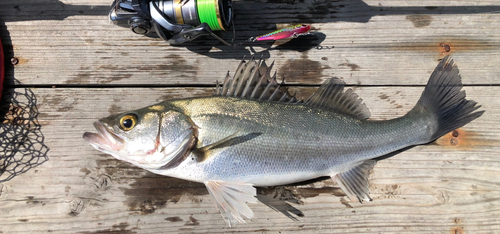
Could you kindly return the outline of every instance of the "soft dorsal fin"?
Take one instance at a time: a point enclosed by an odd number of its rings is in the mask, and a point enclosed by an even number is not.
[[[273,101],[291,103],[296,103],[300,102],[295,97],[288,92],[288,88],[280,86],[276,79],[276,73],[271,77],[270,73],[274,63],[269,66],[268,67],[262,59],[255,61],[253,57],[248,61],[242,60],[236,70],[236,71],[232,78],[228,73],[221,88],[218,83],[215,91],[215,95],[220,96],[225,96],[264,101]]]
[[[370,117],[370,112],[366,106],[358,96],[352,89],[347,89],[344,93],[345,82],[335,77],[328,80],[320,86],[320,88],[307,99],[304,104],[306,105],[338,112],[354,117],[361,120],[366,119]]]

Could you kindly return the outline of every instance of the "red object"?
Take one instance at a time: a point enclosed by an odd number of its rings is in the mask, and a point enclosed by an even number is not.
[[[272,32],[255,38],[256,41],[273,40],[278,40],[290,37],[298,37],[298,36],[307,34],[311,27],[310,25],[301,24],[297,24],[299,25],[296,25],[277,30]]]
[[[5,63],[4,62],[4,55],[1,40],[0,41],[0,102],[1,100],[3,88],[4,76],[5,69],[4,68]]]

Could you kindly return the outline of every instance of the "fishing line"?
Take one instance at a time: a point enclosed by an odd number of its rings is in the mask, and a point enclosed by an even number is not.
[[[219,7],[218,2],[217,0],[198,0],[197,2],[197,6],[199,17],[201,22],[205,22],[209,25],[212,30],[225,30],[222,25],[222,23],[220,19]]]

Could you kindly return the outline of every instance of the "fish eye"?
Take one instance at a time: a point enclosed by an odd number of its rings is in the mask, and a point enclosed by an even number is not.
[[[121,117],[119,124],[120,122],[120,128],[125,131],[128,131],[134,128],[137,123],[138,118],[137,117],[135,114],[128,114]]]

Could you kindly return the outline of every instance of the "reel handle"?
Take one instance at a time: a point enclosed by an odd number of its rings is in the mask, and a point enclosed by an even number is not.
[[[179,33],[172,36],[168,41],[170,44],[175,45],[181,44],[188,41],[191,41],[201,36],[211,36],[228,46],[233,46],[232,44],[227,42],[215,34],[211,29],[207,23],[201,23],[200,25],[194,28],[188,29],[182,29]]]

